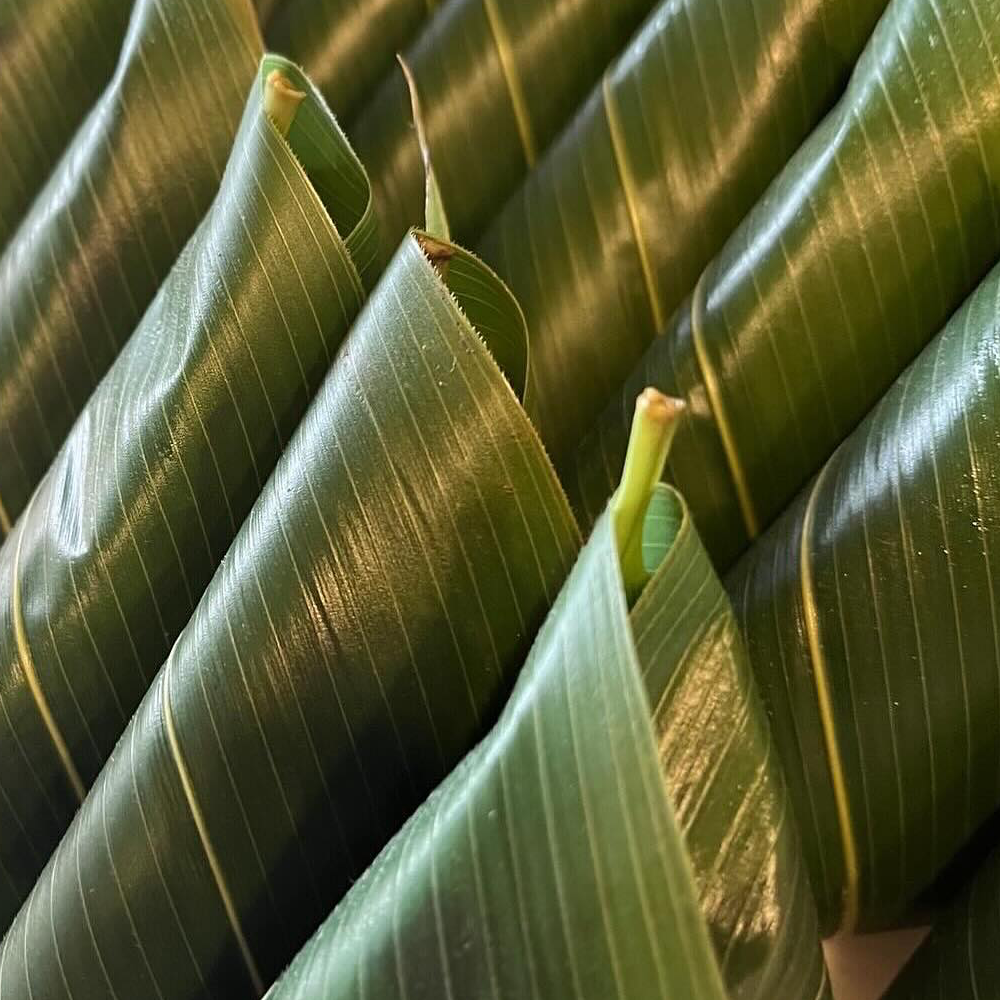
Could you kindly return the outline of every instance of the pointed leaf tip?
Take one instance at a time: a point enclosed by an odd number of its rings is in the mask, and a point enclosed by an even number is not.
[[[397,59],[402,70],[409,93],[413,119],[425,172],[425,229],[431,235],[444,241],[450,240],[450,232],[443,200],[433,167],[430,147],[425,128],[418,92],[413,74],[403,56],[397,53]]]

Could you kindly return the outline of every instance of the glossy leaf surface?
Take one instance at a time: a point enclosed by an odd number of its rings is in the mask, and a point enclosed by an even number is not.
[[[405,53],[424,110],[427,137],[453,234],[461,241],[471,241],[552,140],[651,6],[653,0],[536,0],[446,0]],[[410,98],[401,72],[392,73],[348,130],[372,180],[382,231],[389,247],[411,226],[424,220],[424,170],[412,123]]]
[[[314,91],[300,107],[286,143],[260,109],[264,75],[277,66],[304,89],[309,83],[288,64],[269,56],[256,80],[218,198],[130,341],[84,410],[0,555],[0,870],[0,924],[12,918],[166,656],[268,476],[362,303],[363,291],[358,269],[373,258],[370,198],[363,170]]]
[[[412,235],[368,301],[321,389],[180,639],[5,940],[0,985],[5,1000],[23,997],[69,998],[92,996],[235,997],[259,995],[399,825],[480,736],[499,709],[578,548],[578,535],[564,496],[516,396]],[[495,279],[479,264],[479,310],[501,317],[511,301]],[[456,251],[448,269],[472,271],[475,262]],[[513,341],[524,333],[498,326]]]
[[[83,405],[135,327],[215,195],[261,53],[258,28],[248,0],[137,0],[113,77],[76,134],[0,259],[0,530],[8,531],[61,445]]]
[[[825,465],[819,476],[739,564],[728,582],[771,716],[804,833],[813,876],[827,923],[877,923],[896,916],[930,881],[1000,803],[1000,681],[1000,632],[995,594],[1000,528],[998,425],[1000,414],[1000,272],[995,270]]]
[[[530,328],[537,409],[532,415],[558,467],[566,467],[578,443],[697,280],[698,275],[840,93],[887,0],[853,0],[826,5],[809,0],[762,0],[726,4],[711,0],[663,0],[607,72],[569,126],[491,224],[480,249],[521,301]],[[622,452],[608,465],[609,487],[621,469]],[[597,497],[589,520],[603,508],[609,489]],[[624,407],[629,421],[634,390]]]
[[[657,571],[630,617],[609,518],[601,518],[542,629],[501,718],[490,734],[449,776],[386,848],[267,996],[271,999],[453,996],[623,998],[816,997],[826,995],[826,979],[817,945],[815,914],[800,865],[792,895],[762,907],[771,878],[787,874],[785,849],[796,850],[792,828],[781,825],[755,841],[755,833],[781,812],[781,778],[758,740],[762,718],[727,601],[677,497],[663,489],[647,518],[646,553]],[[717,683],[717,698],[703,689],[708,679]]]
[[[285,0],[266,24],[265,35],[268,46],[300,64],[323,93],[335,114],[344,122],[348,122],[370,96],[383,77],[395,68],[395,55],[404,49],[440,0]]]
[[[65,0],[4,0],[0,5],[0,154],[3,181],[0,185],[0,251],[5,246],[76,129],[111,76],[128,20],[131,0],[95,0],[86,4]]]
[[[627,413],[638,389],[650,384],[688,401],[687,418],[678,432],[667,475],[683,490],[711,552],[723,566],[782,509],[981,279],[1000,251],[997,193],[1000,176],[1000,118],[991,111],[1000,94],[1000,5],[988,0],[893,0],[877,27],[840,102],[795,155],[699,279],[696,288],[646,354],[585,441],[563,481],[586,523],[601,510],[624,449]]]

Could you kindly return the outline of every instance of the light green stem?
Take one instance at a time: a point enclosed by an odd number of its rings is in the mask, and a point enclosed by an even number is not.
[[[282,135],[286,137],[294,120],[299,107],[306,96],[305,92],[296,89],[288,78],[277,68],[270,72],[265,80],[263,106],[265,112]]]
[[[668,452],[684,405],[682,401],[666,396],[654,388],[646,388],[637,399],[629,443],[620,484],[610,502],[611,513],[626,591],[631,603],[644,587],[649,577],[642,560],[642,543],[645,515],[654,490],[662,476]]]

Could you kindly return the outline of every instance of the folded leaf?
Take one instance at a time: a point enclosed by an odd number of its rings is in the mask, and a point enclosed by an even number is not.
[[[16,0],[0,6],[0,158],[4,178],[0,188],[0,251],[6,244],[71,137],[111,76],[128,21],[131,0],[93,0],[87,3],[61,0]]]
[[[453,233],[461,240],[472,240],[558,132],[609,61],[653,4],[654,0],[579,0],[571,5],[553,0],[449,0],[440,7],[405,54],[425,113],[427,138]],[[421,154],[412,126],[410,98],[401,72],[391,73],[348,131],[372,179],[382,231],[390,248],[408,227],[423,220],[424,174]]]
[[[990,110],[1000,97],[1000,2],[986,0],[892,0],[837,106],[795,155],[700,278],[695,289],[610,404],[563,476],[572,500],[587,522],[601,510],[624,451],[629,403],[641,386],[654,385],[690,404],[672,451],[668,475],[684,491],[707,545],[722,566],[728,564],[752,536],[771,521],[981,279],[1000,252],[1000,118]]]
[[[0,984],[4,1000],[23,997],[234,997],[259,995],[394,831],[493,720],[578,548],[577,530],[553,472],[513,392],[415,236],[409,236],[369,300],[312,405],[167,662],[5,939]],[[448,281],[469,288],[486,337],[506,335],[508,356],[524,355],[523,326],[510,328],[517,307],[487,269],[457,248],[449,248]]]
[[[726,599],[677,495],[661,488],[647,517],[645,555],[658,568],[630,617],[609,518],[601,518],[544,625],[498,724],[405,825],[267,995],[270,1000],[364,997],[616,997],[628,998],[817,997],[829,994],[803,868],[785,868],[794,828],[782,804],[780,775],[766,752],[766,729]],[[777,887],[776,878],[791,871],[795,882]]]
[[[429,0],[285,0],[266,24],[265,35],[268,45],[301,65],[323,93],[335,114],[343,121],[349,121],[385,75],[394,68],[395,55],[405,47],[441,0]]]
[[[0,259],[0,502],[0,535],[8,531],[58,450],[83,405],[138,322],[216,192],[260,55],[259,34],[249,0],[137,0],[114,76],[80,128]]]
[[[877,924],[900,913],[1000,803],[1000,727],[998,723],[1000,644],[994,588],[1000,520],[997,430],[1000,414],[1000,271],[995,270],[831,458],[818,477],[738,565],[729,582],[765,697],[802,826],[813,878],[826,924]]]
[[[219,196],[130,341],[92,397],[0,554],[0,869],[0,926],[8,925],[179,634],[319,384],[363,299],[356,263],[372,260],[371,212],[365,176],[317,93],[293,66],[268,56],[254,85]],[[263,77],[277,66],[307,93],[285,142],[260,109]]]
[[[625,51],[613,63],[572,122],[491,225],[479,250],[521,301],[531,332],[537,412],[531,413],[558,468],[568,467],[574,449],[731,232],[837,97],[887,0],[818,4],[810,0],[775,0],[722,4],[714,0],[662,0]],[[602,509],[621,466],[624,449],[605,468],[599,455],[586,459],[598,463],[600,484],[588,522]],[[639,386],[631,385],[627,399],[622,395],[624,430]]]

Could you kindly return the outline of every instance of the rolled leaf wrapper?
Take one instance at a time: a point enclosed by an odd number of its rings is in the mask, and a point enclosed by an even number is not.
[[[404,54],[425,112],[426,134],[454,236],[462,241],[471,242],[564,125],[592,85],[653,4],[654,0],[581,0],[570,5],[554,0],[449,0],[439,8]],[[387,79],[353,122],[348,132],[370,174],[387,248],[424,217],[424,173],[421,154],[412,125],[411,102],[402,74],[395,71]]]
[[[648,384],[689,403],[671,454],[668,477],[682,489],[717,565],[724,567],[778,514],[973,289],[1000,254],[1000,118],[991,112],[1000,90],[994,54],[1000,47],[997,0],[893,0],[874,32],[839,103],[793,157],[704,272],[693,291],[611,401],[562,474],[575,507],[586,524],[601,511],[624,452],[631,401]]]
[[[4,179],[0,189],[0,251],[4,248],[75,131],[110,78],[124,36],[131,6],[130,0],[97,0],[83,5],[72,0],[33,0],[29,3],[6,3],[0,10],[0,109],[0,158]]]
[[[766,701],[803,831],[811,872],[827,927],[839,923],[875,926],[896,918],[1000,804],[1000,715],[1000,631],[995,597],[1000,511],[997,429],[1000,418],[1000,272],[995,269],[826,464],[813,482],[735,568],[728,582]]]
[[[645,554],[654,575],[630,615],[609,517],[601,517],[541,631],[500,720],[394,838],[266,996],[271,1000],[460,996],[628,998],[829,997],[829,987],[818,944],[816,917],[780,775],[730,608],[678,496],[662,487],[646,514]]]
[[[812,0],[757,0],[753,3],[719,4],[714,0],[662,1],[606,72],[570,124],[492,222],[479,248],[485,260],[495,267],[521,302],[531,333],[536,410],[531,414],[559,469],[566,469],[579,442],[696,282],[702,270],[836,99],[887,0],[816,5]],[[605,467],[600,454],[592,457],[600,484],[588,513],[588,524],[602,509],[621,467],[624,446]],[[631,381],[618,416],[627,430],[633,399],[643,387]]]
[[[364,298],[361,272],[374,255],[370,198],[364,172],[314,88],[287,62],[267,56],[254,83],[218,197],[120,356],[96,390],[0,554],[0,871],[0,925],[7,927],[191,613],[315,392]],[[262,92],[270,72],[281,72],[302,89],[286,141],[261,110]]]
[[[536,435],[480,334],[516,363],[527,351],[517,305],[481,263],[450,246],[449,290],[419,240],[411,234],[372,294],[315,399],[196,610],[1,946],[0,991],[4,997],[66,997],[65,974],[76,1000],[107,995],[173,998],[259,996],[403,820],[485,731],[500,707],[579,546],[576,525]],[[460,304],[479,319],[474,329]]]
[[[136,0],[113,76],[70,143],[0,258],[0,506],[0,535],[8,532],[59,449],[81,409],[138,323],[216,194],[261,53],[259,32],[249,0]]]
[[[342,122],[348,123],[386,74],[394,70],[396,53],[403,50],[441,0],[287,0],[283,0],[267,23],[264,32],[268,46],[300,64],[324,95],[334,112]]]

